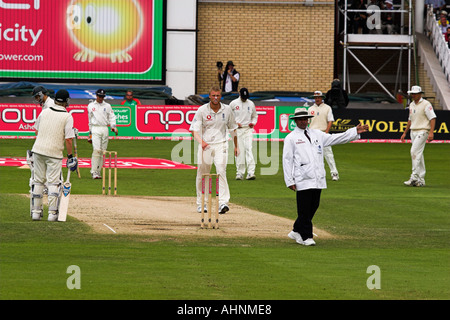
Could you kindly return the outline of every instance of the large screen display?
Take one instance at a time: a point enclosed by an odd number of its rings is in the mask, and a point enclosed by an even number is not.
[[[5,80],[18,79],[41,80],[45,79],[70,80],[122,80],[163,83],[163,30],[164,0],[0,0],[0,79]]]

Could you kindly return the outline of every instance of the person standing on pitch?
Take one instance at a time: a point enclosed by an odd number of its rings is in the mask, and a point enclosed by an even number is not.
[[[283,165],[284,179],[287,187],[296,192],[297,212],[298,216],[288,237],[294,240],[298,243],[306,246],[315,245],[313,238],[313,227],[312,220],[320,203],[321,190],[326,188],[326,175],[323,156],[323,149],[327,146],[347,143],[354,140],[359,139],[361,133],[368,131],[368,125],[361,126],[361,124],[342,133],[336,134],[327,134],[320,130],[307,128],[309,119],[313,116],[303,108],[297,108],[294,115],[289,118],[294,119],[297,126],[291,133],[287,135],[284,141],[283,154]]]
[[[103,152],[107,150],[109,139],[109,133],[108,126],[118,136],[118,130],[116,127],[116,117],[109,103],[104,102],[104,98],[106,94],[104,89],[98,89],[96,92],[96,100],[92,102],[88,105],[89,131],[89,137],[88,142],[92,143],[93,151],[91,161],[91,171],[92,179],[101,179],[100,173],[103,166]]]
[[[43,110],[49,107],[54,106],[54,100],[48,96],[48,90],[42,86],[37,86],[33,88],[32,95],[34,99],[34,101],[40,104]]]
[[[31,213],[32,220],[40,220],[43,216],[43,200],[44,184],[48,185],[48,221],[57,221],[59,200],[62,183],[62,164],[64,145],[67,151],[67,160],[66,165],[71,171],[75,171],[78,163],[76,157],[72,157],[72,140],[75,136],[73,126],[73,117],[66,109],[69,99],[69,93],[65,90],[60,90],[56,93],[55,100],[55,104],[43,110],[36,121],[37,136],[32,149],[33,167]]]
[[[202,178],[202,174],[210,173],[213,162],[216,168],[216,173],[220,175],[219,180],[219,213],[223,214],[229,211],[228,203],[230,198],[230,194],[226,175],[226,171],[228,155],[228,130],[230,131],[234,144],[234,155],[238,156],[239,152],[236,131],[237,127],[232,110],[229,106],[220,102],[221,98],[221,92],[220,88],[216,86],[211,88],[209,94],[210,102],[199,107],[194,117],[190,130],[195,140],[199,143],[198,150],[198,166],[196,179],[197,211],[201,213]],[[205,208],[203,208],[205,212],[207,207],[205,203]]]
[[[242,180],[246,169],[246,163],[247,165],[247,180],[255,180],[255,162],[252,151],[253,133],[253,127],[256,125],[258,117],[254,103],[249,98],[249,91],[245,88],[240,88],[240,97],[232,101],[229,105],[232,110],[235,117],[235,120],[238,126],[237,131],[238,144],[240,147],[240,154],[236,158],[236,170],[237,168],[236,180]]]
[[[430,102],[422,98],[423,91],[420,86],[412,86],[411,90],[406,93],[411,95],[413,100],[409,106],[409,115],[407,125],[404,132],[401,137],[401,141],[405,143],[405,138],[408,131],[411,130],[410,134],[411,138],[411,150],[410,150],[412,161],[412,172],[409,180],[405,181],[404,184],[408,186],[416,186],[420,187],[425,186],[425,175],[426,171],[423,153],[425,148],[426,142],[431,142],[434,138],[434,130],[436,122],[436,115]]]
[[[334,120],[332,109],[328,104],[323,103],[324,96],[321,91],[315,91],[314,96],[315,104],[308,109],[313,118],[311,118],[309,128],[313,129],[317,129],[322,131],[328,134]],[[328,165],[330,169],[330,173],[333,181],[339,181],[339,174],[335,162],[333,153],[331,145],[323,148],[324,156]]]

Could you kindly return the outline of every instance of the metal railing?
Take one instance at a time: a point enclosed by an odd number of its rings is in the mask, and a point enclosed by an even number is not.
[[[450,50],[440,27],[439,26],[434,14],[433,13],[433,7],[429,6],[427,9],[426,22],[427,34],[431,42],[434,51],[439,61],[441,67],[450,86]]]

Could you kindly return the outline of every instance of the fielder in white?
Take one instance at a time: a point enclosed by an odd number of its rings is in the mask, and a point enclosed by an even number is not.
[[[116,127],[116,118],[111,106],[109,103],[104,102],[104,98],[106,94],[104,89],[98,89],[96,93],[96,100],[92,102],[88,105],[89,131],[89,137],[88,142],[92,143],[93,151],[91,161],[91,171],[92,179],[102,179],[100,174],[103,166],[103,152],[107,150],[109,138],[109,131],[108,126],[117,136],[118,130]]]
[[[240,93],[240,97],[230,102],[229,106],[232,110],[238,127],[237,132],[238,144],[240,148],[240,152],[236,159],[236,167],[237,171],[236,176],[236,180],[242,180],[246,170],[246,163],[247,165],[247,180],[255,180],[255,162],[252,151],[253,135],[253,127],[256,125],[258,118],[255,105],[249,98],[249,91],[245,88],[241,88]]]
[[[410,134],[411,138],[411,146],[412,172],[409,180],[405,181],[404,184],[408,186],[416,186],[420,187],[425,186],[425,175],[426,171],[423,153],[425,148],[426,142],[431,142],[434,138],[434,130],[436,122],[436,115],[430,102],[422,98],[422,94],[423,92],[420,86],[413,86],[407,94],[411,94],[413,100],[409,106],[409,113],[408,122],[404,132],[401,137],[401,141],[404,142],[407,132],[411,130]]]
[[[309,127],[312,129],[317,129],[322,131],[328,133],[334,121],[333,111],[331,107],[323,102],[324,96],[321,91],[315,91],[314,94],[315,104],[309,108],[309,113],[315,117],[311,118]],[[326,146],[323,150],[323,154],[330,169],[330,173],[333,181],[339,181],[339,175],[334,158],[334,155],[331,146]]]
[[[196,179],[197,211],[201,213],[202,178],[202,174],[210,173],[213,162],[216,168],[216,173],[220,175],[219,182],[219,213],[223,214],[229,211],[228,203],[230,198],[230,194],[226,175],[226,171],[228,156],[228,131],[230,131],[234,144],[234,154],[236,157],[239,153],[236,131],[237,127],[232,110],[229,106],[220,102],[221,98],[221,91],[219,87],[212,87],[209,94],[210,102],[199,107],[195,115],[192,123],[190,129],[195,140],[199,143],[198,150],[198,166]],[[205,211],[207,207],[205,203]]]
[[[72,171],[76,170],[77,164],[77,159],[72,156],[72,140],[75,136],[73,128],[73,118],[71,114],[67,112],[66,107],[68,105],[69,93],[65,90],[59,90],[56,94],[54,105],[47,108],[41,112],[35,124],[37,133],[36,139],[32,149],[32,161],[33,165],[32,169],[31,206],[31,214],[32,220],[40,220],[43,216],[43,199],[44,185],[48,185],[48,221],[57,221],[59,202],[62,182],[62,163],[64,147],[66,147],[68,159],[66,163],[67,167]]]

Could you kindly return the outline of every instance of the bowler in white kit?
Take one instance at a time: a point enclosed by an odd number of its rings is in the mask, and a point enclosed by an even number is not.
[[[219,182],[219,213],[223,214],[229,211],[229,205],[230,193],[226,175],[226,171],[228,156],[228,131],[231,135],[234,143],[234,154],[236,157],[239,153],[236,131],[237,127],[233,113],[229,106],[220,102],[221,98],[221,91],[219,87],[212,87],[209,94],[210,102],[199,107],[195,115],[192,123],[190,129],[195,140],[199,143],[198,150],[198,164],[196,180],[197,207],[197,211],[206,210],[206,203],[205,208],[201,208],[202,182],[202,174],[210,173],[212,164],[216,166],[216,173],[220,175]]]

